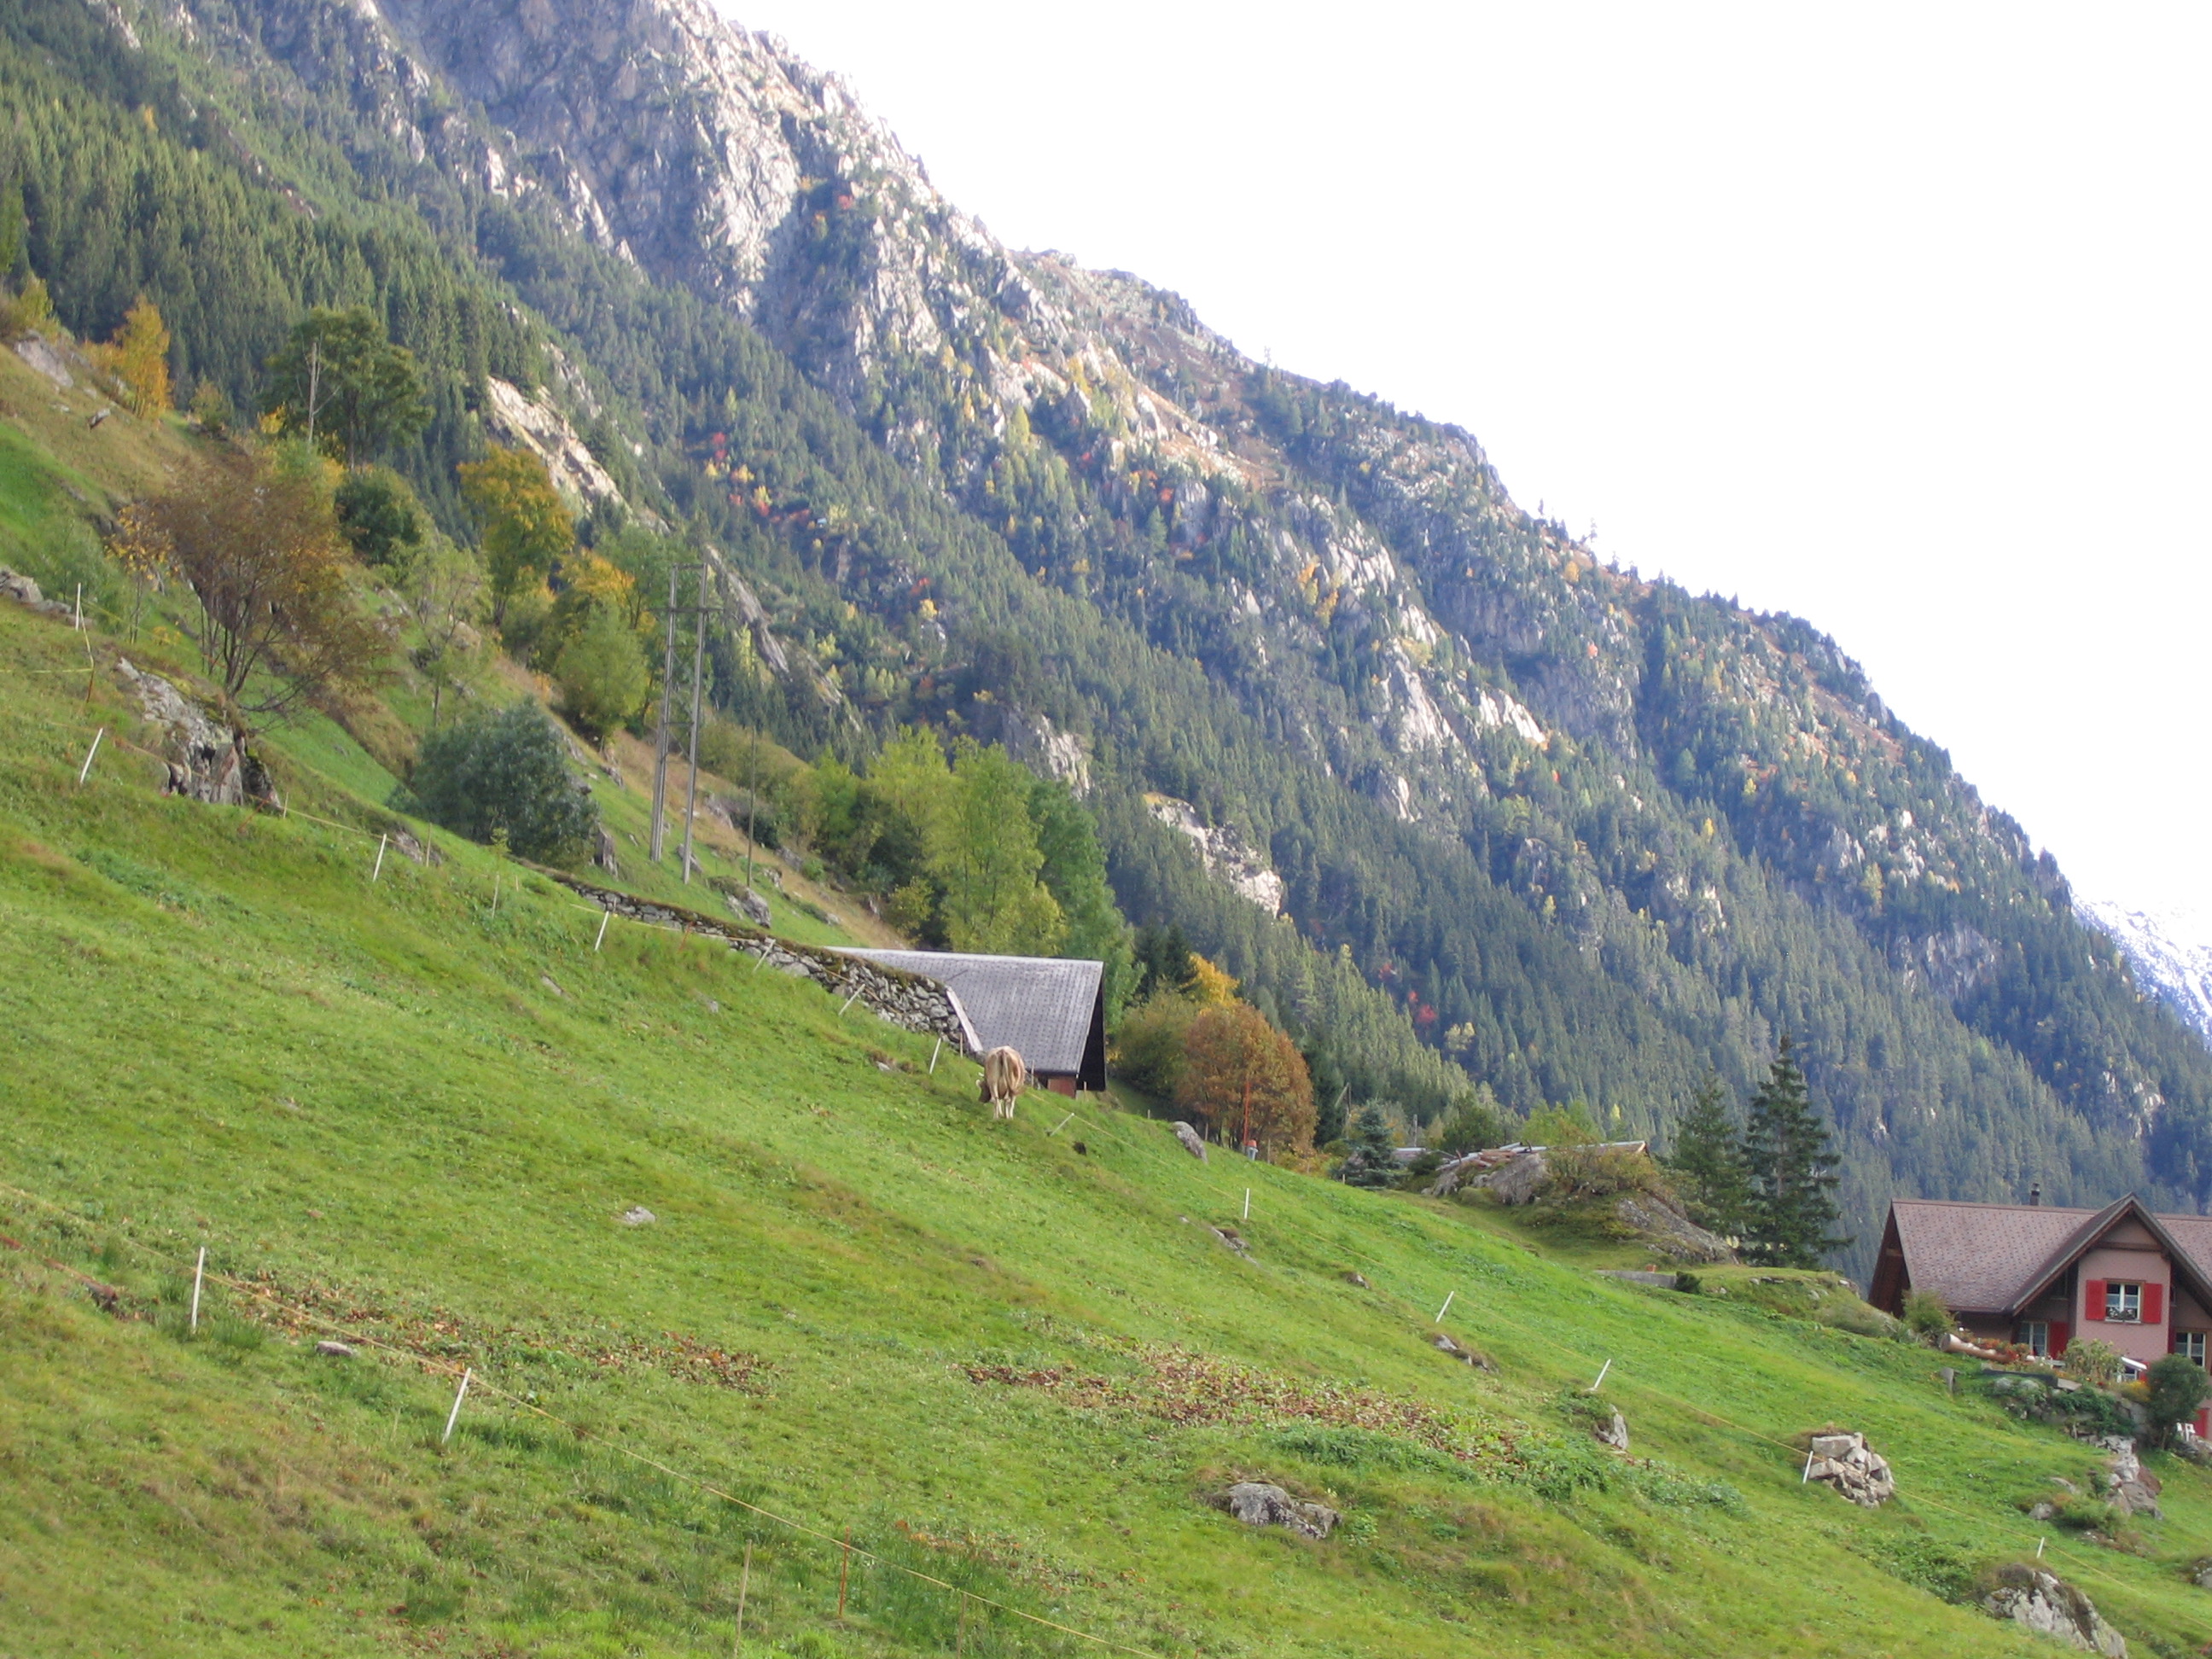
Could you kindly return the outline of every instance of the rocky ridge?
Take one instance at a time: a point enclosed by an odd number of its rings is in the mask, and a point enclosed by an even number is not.
[[[2212,933],[2194,914],[2182,909],[2131,910],[2109,901],[2081,901],[2076,906],[2081,915],[2112,939],[2126,957],[2139,984],[2167,1005],[2193,1030],[2212,1042]]]

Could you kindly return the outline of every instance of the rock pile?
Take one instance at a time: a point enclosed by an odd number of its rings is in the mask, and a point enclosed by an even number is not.
[[[1876,1508],[1895,1494],[1894,1478],[1886,1460],[1872,1451],[1863,1435],[1851,1431],[1813,1436],[1806,1480],[1830,1484],[1839,1494],[1862,1507]]]
[[[1322,1504],[1294,1499],[1280,1486],[1261,1482],[1238,1482],[1214,1501],[1237,1520],[1249,1526],[1278,1526],[1315,1540],[1327,1539],[1341,1518],[1340,1513]]]
[[[2133,1438],[2107,1436],[2098,1443],[2110,1453],[2106,1476],[2110,1501],[2124,1512],[2163,1518],[2159,1503],[2161,1484],[2157,1477],[2142,1469]]]
[[[1994,1616],[2063,1642],[2076,1650],[2107,1656],[2107,1659],[2126,1659],[2128,1647],[2124,1638],[2106,1623],[2089,1600],[2076,1589],[2051,1573],[2022,1563],[1999,1568],[1996,1586],[1984,1597],[1981,1606]]]

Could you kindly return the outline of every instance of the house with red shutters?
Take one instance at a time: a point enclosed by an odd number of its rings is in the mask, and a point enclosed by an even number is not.
[[[1868,1300],[1894,1315],[1911,1291],[1930,1291],[1942,1299],[1962,1328],[1981,1341],[2020,1342],[2039,1355],[2056,1358],[2076,1339],[2096,1338],[2142,1364],[2177,1352],[2205,1366],[2212,1331],[2212,1217],[2154,1213],[2132,1195],[2096,1210],[2041,1205],[2032,1194],[2028,1205],[2008,1205],[1898,1200],[1890,1207]],[[2212,1434],[2212,1411],[2199,1415],[2198,1432]]]

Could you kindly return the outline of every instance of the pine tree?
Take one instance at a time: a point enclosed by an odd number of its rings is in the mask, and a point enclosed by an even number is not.
[[[1401,1173],[1393,1156],[1394,1140],[1387,1118],[1377,1107],[1371,1103],[1362,1108],[1351,1130],[1352,1150],[1338,1169],[1338,1178],[1352,1186],[1374,1188],[1393,1185]]]
[[[1743,1231],[1749,1188],[1742,1135],[1727,1104],[1727,1092],[1717,1075],[1710,1073],[1677,1128],[1667,1166],[1686,1182],[1694,1214],[1705,1224],[1724,1234],[1734,1235]]]
[[[1841,1215],[1832,1195],[1839,1182],[1836,1171],[1839,1160],[1831,1148],[1829,1125],[1810,1100],[1803,1073],[1794,1060],[1790,1039],[1784,1035],[1766,1081],[1751,1100],[1743,1142],[1749,1191],[1744,1231],[1751,1255],[1771,1265],[1810,1268],[1852,1242],[1830,1231]]]

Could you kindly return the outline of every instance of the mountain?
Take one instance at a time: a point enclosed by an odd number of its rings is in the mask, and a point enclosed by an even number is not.
[[[2195,913],[2179,909],[2130,910],[2111,901],[2078,901],[2080,913],[2113,939],[2125,957],[2139,983],[2168,1006],[2188,1027],[2212,1041],[2212,945],[2204,942],[2212,933]]]
[[[370,303],[422,361],[435,392],[429,430],[392,457],[454,532],[465,532],[451,469],[493,439],[546,448],[595,508],[588,529],[648,519],[726,554],[756,597],[764,685],[718,650],[718,696],[798,747],[861,757],[899,722],[975,733],[1085,782],[1122,907],[1139,922],[1175,922],[1309,1042],[1340,1097],[1387,1099],[1431,1117],[1481,1082],[1514,1110],[1576,1100],[1621,1133],[1663,1135],[1709,1072],[1744,1090],[1788,1031],[1837,1126],[1860,1266],[1890,1193],[2096,1202],[2135,1187],[2190,1209],[2212,1198],[2212,1057],[2075,908],[2060,870],[1883,704],[1849,656],[1809,624],[1642,578],[1520,507],[1468,433],[1243,357],[1166,289],[998,244],[836,81],[692,0],[183,1],[171,7],[19,0],[5,12],[6,160],[31,211],[27,256],[71,327],[105,334],[141,290],[170,319],[179,380],[207,377],[250,407],[268,354],[306,304]]]

